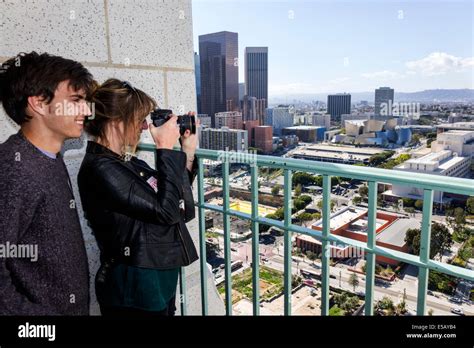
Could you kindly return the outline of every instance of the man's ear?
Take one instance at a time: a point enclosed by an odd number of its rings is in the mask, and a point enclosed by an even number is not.
[[[27,109],[30,109],[31,113],[34,114],[38,114],[42,116],[46,116],[48,113],[48,105],[45,101],[43,97],[37,96],[32,96],[28,97]],[[33,116],[35,115],[31,115],[29,116]]]

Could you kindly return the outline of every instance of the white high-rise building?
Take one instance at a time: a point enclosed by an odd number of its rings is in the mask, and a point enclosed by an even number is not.
[[[243,130],[231,129],[227,127],[223,127],[219,129],[211,128],[205,128],[200,131],[199,134],[200,137],[199,142],[201,148],[215,150],[245,152],[248,148],[248,134],[247,130]]]
[[[284,106],[280,105],[280,106],[274,108],[270,108],[266,110],[265,121],[265,125],[269,125],[273,127],[273,133],[276,135],[281,135],[281,131],[283,128],[290,127],[294,125],[294,116],[295,114],[293,106]]]
[[[313,113],[308,113],[306,114],[306,118],[309,124],[313,126],[325,127],[328,132],[330,129],[331,115],[329,114],[324,114],[312,112]]]

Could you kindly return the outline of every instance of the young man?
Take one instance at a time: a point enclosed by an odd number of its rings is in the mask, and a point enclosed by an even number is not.
[[[9,137],[0,147],[0,315],[89,315],[89,283],[87,258],[84,243],[69,176],[60,152],[65,139],[81,137],[84,120],[91,112],[86,99],[94,84],[91,74],[80,63],[60,57],[32,52],[14,57],[3,63],[0,70],[0,100],[8,116],[22,128],[18,133]]]

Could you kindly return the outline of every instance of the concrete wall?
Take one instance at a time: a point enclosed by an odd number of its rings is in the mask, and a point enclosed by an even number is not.
[[[62,56],[80,61],[88,68],[100,83],[111,77],[127,80],[156,99],[160,107],[170,108],[179,113],[196,110],[192,21],[192,8],[190,0],[63,0],[59,1],[39,0],[8,0],[0,2],[0,62],[20,52],[29,52],[33,50]],[[74,186],[75,196],[79,200],[76,177],[85,149],[85,135],[80,139],[68,142],[65,147],[65,160]],[[189,314],[200,314],[200,284],[199,261],[186,268]],[[87,223],[81,219],[90,264],[92,301],[91,314],[99,314],[92,281],[98,267],[98,249]],[[212,275],[208,272],[209,296],[209,314],[225,314],[224,306],[215,289]],[[8,136],[16,132],[18,127],[9,120],[0,107],[0,142],[4,142]],[[188,225],[197,247],[198,243],[198,223],[196,219]],[[152,160],[152,155],[148,153],[139,156],[147,160]],[[148,133],[142,141],[151,142]],[[82,206],[78,203],[79,214],[82,218]]]

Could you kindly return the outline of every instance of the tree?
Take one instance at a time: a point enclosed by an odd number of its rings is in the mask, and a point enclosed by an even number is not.
[[[410,198],[402,198],[403,205],[404,209],[406,207],[413,207],[415,202],[415,200]]]
[[[271,191],[272,195],[276,196],[277,195],[280,193],[281,187],[281,186],[277,184],[277,185],[274,186]]]
[[[416,209],[421,210],[423,206],[423,201],[421,200],[416,200],[414,204],[414,205]]]
[[[306,205],[305,205],[304,201],[297,199],[295,199],[293,203],[295,208],[298,210],[300,210],[304,209]]]
[[[452,209],[452,208],[447,210],[446,215],[446,220],[449,227],[453,230],[453,234],[455,239],[461,242],[465,241],[468,237],[466,229],[466,216],[465,212],[462,208],[458,208]]]
[[[432,224],[431,235],[431,240],[430,249],[434,249],[433,253],[429,252],[432,258],[437,254],[440,253],[440,261],[443,254],[447,251],[451,249],[453,242],[452,236],[446,226],[435,222]]]
[[[313,220],[313,214],[307,212],[303,212],[297,216],[298,219],[304,223],[309,221]]]
[[[474,215],[474,196],[473,198],[472,196],[468,198],[466,204],[466,209],[469,214]]]
[[[312,200],[311,196],[305,195],[303,195],[298,198],[307,204],[307,205],[312,202]]]
[[[304,185],[318,184],[316,182],[317,180],[315,176],[305,172],[298,172],[293,174],[292,179],[292,186],[295,187],[299,184]]]
[[[300,196],[302,192],[302,188],[301,184],[297,184],[297,185],[294,191],[296,197],[299,197]]]
[[[420,246],[420,237],[421,233],[420,229],[408,229],[405,235],[405,241],[407,244],[412,250],[413,254],[417,255],[419,254]]]
[[[349,285],[352,285],[353,287],[354,292],[355,292],[355,288],[359,285],[359,281],[358,277],[356,273],[352,273],[350,276],[348,281]]]
[[[364,185],[359,188],[359,194],[364,198],[366,198],[368,195],[368,187]]]
[[[410,144],[412,145],[416,145],[420,143],[421,137],[419,134],[414,134],[411,139]]]
[[[354,196],[352,200],[352,203],[355,205],[357,205],[361,203],[362,199],[360,196]]]
[[[432,223],[431,231],[430,258],[432,258],[440,252],[440,258],[445,251],[450,249],[453,243],[452,237],[447,227],[443,225],[436,222]],[[405,236],[405,241],[412,250],[413,254],[418,255],[420,251],[421,229],[408,229]]]

